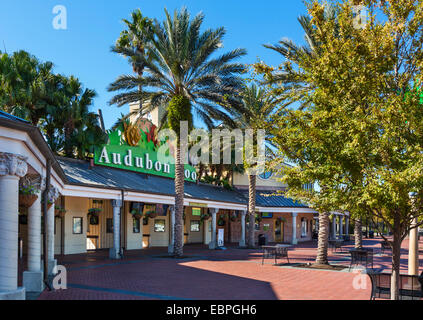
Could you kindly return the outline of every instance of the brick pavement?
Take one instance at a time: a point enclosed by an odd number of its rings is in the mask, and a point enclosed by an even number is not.
[[[59,263],[67,266],[69,289],[52,292],[45,291],[39,296],[40,300],[95,299],[212,299],[234,300],[263,299],[296,300],[300,299],[321,300],[368,300],[370,296],[370,281],[365,277],[366,288],[357,290],[352,286],[357,273],[302,269],[283,266],[274,266],[272,260],[267,260],[264,266],[261,265],[261,250],[238,249],[230,246],[226,251],[209,251],[203,246],[186,246],[184,253],[190,259],[179,259],[163,258],[166,253],[166,248],[156,248],[127,252],[123,261],[112,261],[108,259],[108,253],[104,251],[89,254],[58,257]],[[309,242],[295,246],[289,253],[291,264],[313,262],[316,254],[316,243]],[[379,238],[374,240],[364,240],[365,247],[375,247],[375,268],[386,270],[390,268],[390,253],[380,254]],[[329,259],[334,264],[349,265],[349,256],[346,252],[353,247],[352,243],[344,249],[345,253],[330,251]],[[407,254],[408,242],[404,240],[401,263],[402,273],[407,271]]]

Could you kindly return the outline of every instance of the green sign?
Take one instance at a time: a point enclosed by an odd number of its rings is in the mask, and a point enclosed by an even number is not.
[[[139,119],[134,125],[128,121],[125,122],[116,129],[108,132],[109,139],[109,143],[100,147],[95,149],[94,156],[94,163],[98,165],[116,168],[138,172],[173,178],[175,177],[175,166],[173,163],[173,152],[175,149],[167,140],[159,141],[157,137],[157,128],[149,121],[145,119]],[[189,165],[184,165],[184,172],[185,180],[195,182],[197,179],[197,174],[195,168]],[[158,158],[159,150],[163,156]]]

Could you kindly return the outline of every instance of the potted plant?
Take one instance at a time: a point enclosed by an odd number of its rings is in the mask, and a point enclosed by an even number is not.
[[[219,217],[218,223],[217,221],[218,226],[224,226],[226,222],[224,219],[224,217],[225,216],[221,215]]]
[[[237,221],[237,215],[234,211],[234,213],[232,213],[230,218],[231,222],[233,222]]]
[[[37,194],[39,190],[34,185],[28,184],[30,185],[20,185],[19,188],[19,205],[23,207],[28,208],[32,206],[34,202],[38,199],[38,195]]]
[[[53,203],[50,198],[49,200],[48,198],[47,205],[47,210],[48,210],[52,207]],[[44,202],[44,197],[42,197],[42,206]]]
[[[66,211],[64,208],[59,205],[55,205],[55,216],[58,217],[63,217],[65,215]]]
[[[153,211],[149,213],[149,218],[152,218],[153,219],[157,217],[158,215],[156,211]]]
[[[132,209],[130,213],[138,220],[142,218],[142,213],[139,209],[133,208],[135,209]]]
[[[277,219],[280,223],[281,222],[285,223],[286,222],[286,218],[282,217],[278,217]]]
[[[99,217],[98,215],[100,211],[101,213],[101,208],[90,208],[88,211],[88,215],[90,224],[93,225],[98,225],[99,223]]]
[[[209,220],[211,216],[209,213],[207,213],[203,214],[205,213],[201,214],[200,219],[200,223],[204,223],[202,222]]]

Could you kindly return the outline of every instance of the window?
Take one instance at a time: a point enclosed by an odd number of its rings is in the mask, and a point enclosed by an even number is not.
[[[201,208],[192,208],[192,216],[201,216]]]
[[[273,175],[273,173],[269,171],[268,171],[266,172],[265,172],[259,175],[259,178],[263,180],[269,180]]]
[[[73,220],[73,234],[82,234],[83,226],[83,218],[81,217],[74,217]]]
[[[158,232],[163,233],[165,232],[165,220],[155,220],[154,225],[154,232]]]
[[[193,232],[200,232],[200,221],[198,220],[192,220],[190,223],[190,231]]]
[[[111,218],[107,218],[106,221],[106,233],[113,233],[113,219]]]
[[[140,219],[133,218],[133,233],[140,233]]]
[[[301,222],[302,237],[307,237],[308,228],[308,224],[306,219],[302,217]]]

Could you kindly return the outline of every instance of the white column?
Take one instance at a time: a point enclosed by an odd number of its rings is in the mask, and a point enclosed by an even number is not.
[[[46,234],[47,242],[47,248],[48,270],[48,274],[53,276],[56,272],[55,271],[57,265],[57,261],[54,257],[55,241],[54,243],[55,238],[54,234],[55,222],[55,202],[59,195],[58,190],[54,187],[50,187],[48,194],[49,201],[52,203],[51,207],[47,210],[47,214],[46,218],[47,226]]]
[[[349,235],[349,216],[346,216],[345,219],[345,230],[346,228],[345,232],[348,237]]]
[[[19,206],[18,202],[19,194],[19,179],[27,174],[27,157],[9,153],[0,152],[0,300],[25,300],[25,288],[18,288],[18,214]]]
[[[175,222],[175,208],[174,206],[170,206],[169,213],[170,211],[170,226],[169,230],[170,234],[170,243],[168,247],[168,253],[170,254],[174,254],[174,247],[175,239],[174,234],[175,234],[174,230]]]
[[[337,235],[336,226],[336,217],[338,217],[334,214],[333,213],[332,228],[333,226],[332,235],[333,239],[336,239]]]
[[[214,250],[216,249],[217,245],[216,233],[217,227],[217,214],[219,210],[220,209],[213,208],[211,210],[210,208],[212,215],[212,228],[211,241],[209,244],[209,249]]]
[[[344,233],[343,230],[343,219],[344,219],[342,215],[340,216],[339,217],[339,233],[341,237]]]
[[[120,231],[120,210],[122,206],[122,200],[112,200],[113,212],[113,248],[110,248],[109,255],[110,259],[121,259],[120,236],[121,232]]]
[[[41,193],[39,193],[37,199],[34,203],[28,210],[28,250],[27,254],[28,262],[28,270],[23,273],[23,282],[26,292],[42,292],[44,289],[43,276],[43,272],[41,268],[41,209],[42,211],[41,202]]]
[[[298,244],[297,235],[297,213],[292,213],[292,244]]]
[[[248,211],[244,210],[240,212],[241,216],[241,238],[239,244],[240,247],[245,247],[246,245],[246,216],[247,212]]]
[[[409,246],[408,265],[408,269],[409,275],[419,275],[419,251],[418,232],[418,228],[413,228],[415,229],[410,230],[409,239]],[[415,218],[412,222],[412,226],[415,226],[418,222],[417,218]]]

